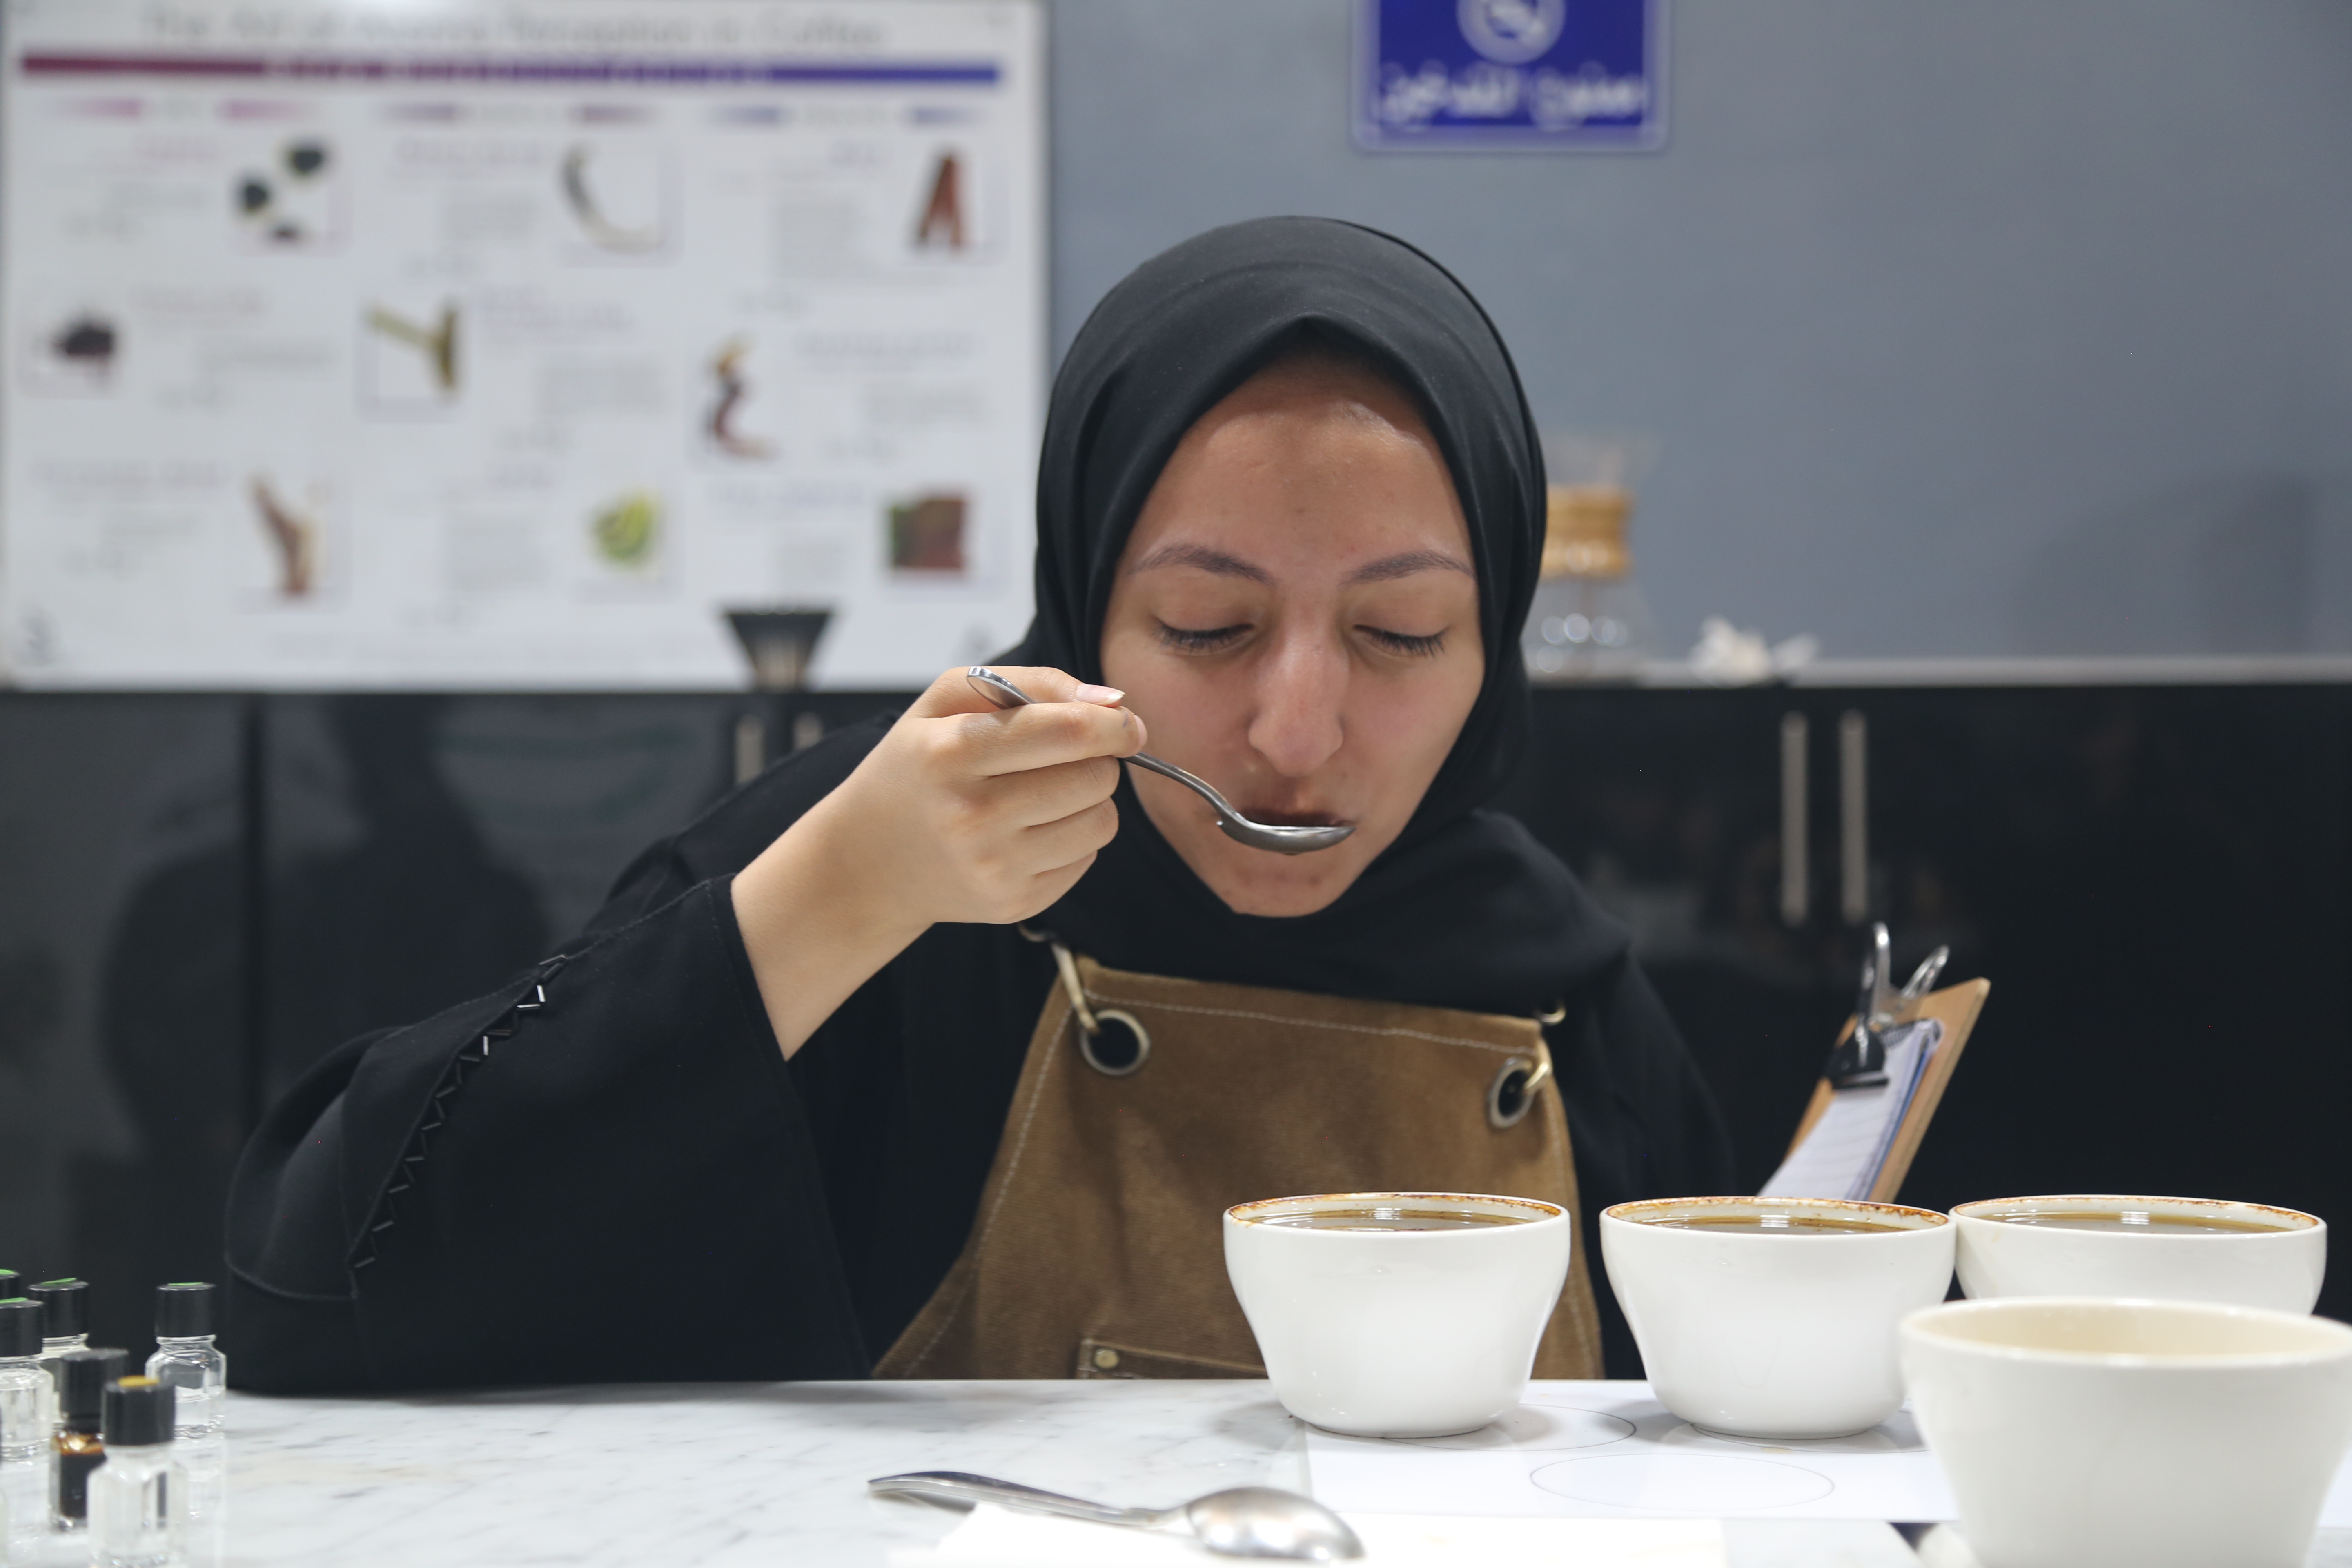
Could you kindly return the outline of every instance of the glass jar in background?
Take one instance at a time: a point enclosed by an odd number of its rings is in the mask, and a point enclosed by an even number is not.
[[[1648,459],[1645,444],[1633,437],[1555,437],[1544,442],[1549,481],[1546,538],[1538,585],[1522,637],[1523,656],[1531,679],[1539,683],[1633,679],[1654,653],[1653,621],[1645,601],[1634,583],[1626,531],[1633,507],[1633,479]]]

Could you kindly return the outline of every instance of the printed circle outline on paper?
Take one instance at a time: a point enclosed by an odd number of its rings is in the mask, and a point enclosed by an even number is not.
[[[1538,1489],[1569,1500],[1640,1512],[1708,1517],[1790,1507],[1828,1497],[1835,1489],[1833,1481],[1819,1472],[1779,1461],[1723,1455],[1629,1454],[1559,1461],[1537,1468],[1528,1479]]]
[[[1596,1447],[1622,1440],[1635,1432],[1634,1423],[1620,1415],[1573,1406],[1523,1403],[1484,1426],[1469,1432],[1432,1437],[1394,1438],[1390,1440],[1429,1448],[1477,1451],[1553,1451]]]
[[[1504,65],[1523,65],[1542,57],[1560,39],[1565,21],[1565,0],[1457,0],[1457,19],[1465,41],[1485,58]]]
[[[1717,1446],[1736,1451],[1763,1451],[1799,1458],[1808,1454],[1845,1455],[1895,1454],[1924,1451],[1926,1445],[1906,1413],[1899,1412],[1887,1422],[1858,1433],[1825,1438],[1780,1438],[1751,1436],[1718,1432],[1686,1423],[1659,1435],[1656,1440],[1663,1447],[1722,1451]]]

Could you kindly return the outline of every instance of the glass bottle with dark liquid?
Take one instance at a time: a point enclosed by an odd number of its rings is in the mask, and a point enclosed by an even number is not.
[[[117,1348],[69,1350],[55,1359],[59,1416],[54,1440],[53,1521],[59,1531],[79,1531],[86,1527],[90,1475],[106,1461],[102,1428],[104,1390],[123,1373],[128,1353]]]

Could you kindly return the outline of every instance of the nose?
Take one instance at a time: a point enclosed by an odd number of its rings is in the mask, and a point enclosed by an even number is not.
[[[1345,738],[1340,714],[1349,672],[1347,653],[1307,633],[1283,636],[1258,668],[1253,713],[1247,735],[1250,744],[1276,773],[1287,778],[1305,778],[1331,760]]]

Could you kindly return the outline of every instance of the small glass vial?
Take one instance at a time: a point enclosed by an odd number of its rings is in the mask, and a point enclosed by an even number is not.
[[[174,1457],[174,1389],[151,1377],[128,1377],[104,1389],[102,1424],[105,1461],[89,1479],[89,1512],[92,1557],[97,1568],[161,1568],[175,1560],[180,1547],[185,1509],[186,1476]]]
[[[67,1352],[87,1348],[89,1285],[79,1279],[61,1279],[33,1285],[26,1291],[28,1298],[41,1302],[45,1310],[43,1360],[51,1364]]]
[[[121,1375],[128,1353],[119,1349],[84,1348],[65,1352],[56,1362],[59,1416],[53,1442],[56,1458],[52,1492],[52,1523],[58,1531],[72,1532],[85,1529],[88,1516],[89,1486],[93,1473],[107,1462],[102,1435],[102,1415],[105,1389]]]
[[[54,1384],[50,1373],[42,1365],[44,1307],[37,1300],[17,1299],[0,1300],[0,1465],[28,1463],[44,1458],[49,1451],[54,1418],[52,1413]]]
[[[201,1281],[162,1285],[157,1291],[155,1331],[159,1347],[146,1363],[146,1374],[173,1390],[177,1437],[205,1436],[221,1430],[226,1358],[215,1345],[215,1287]]]

